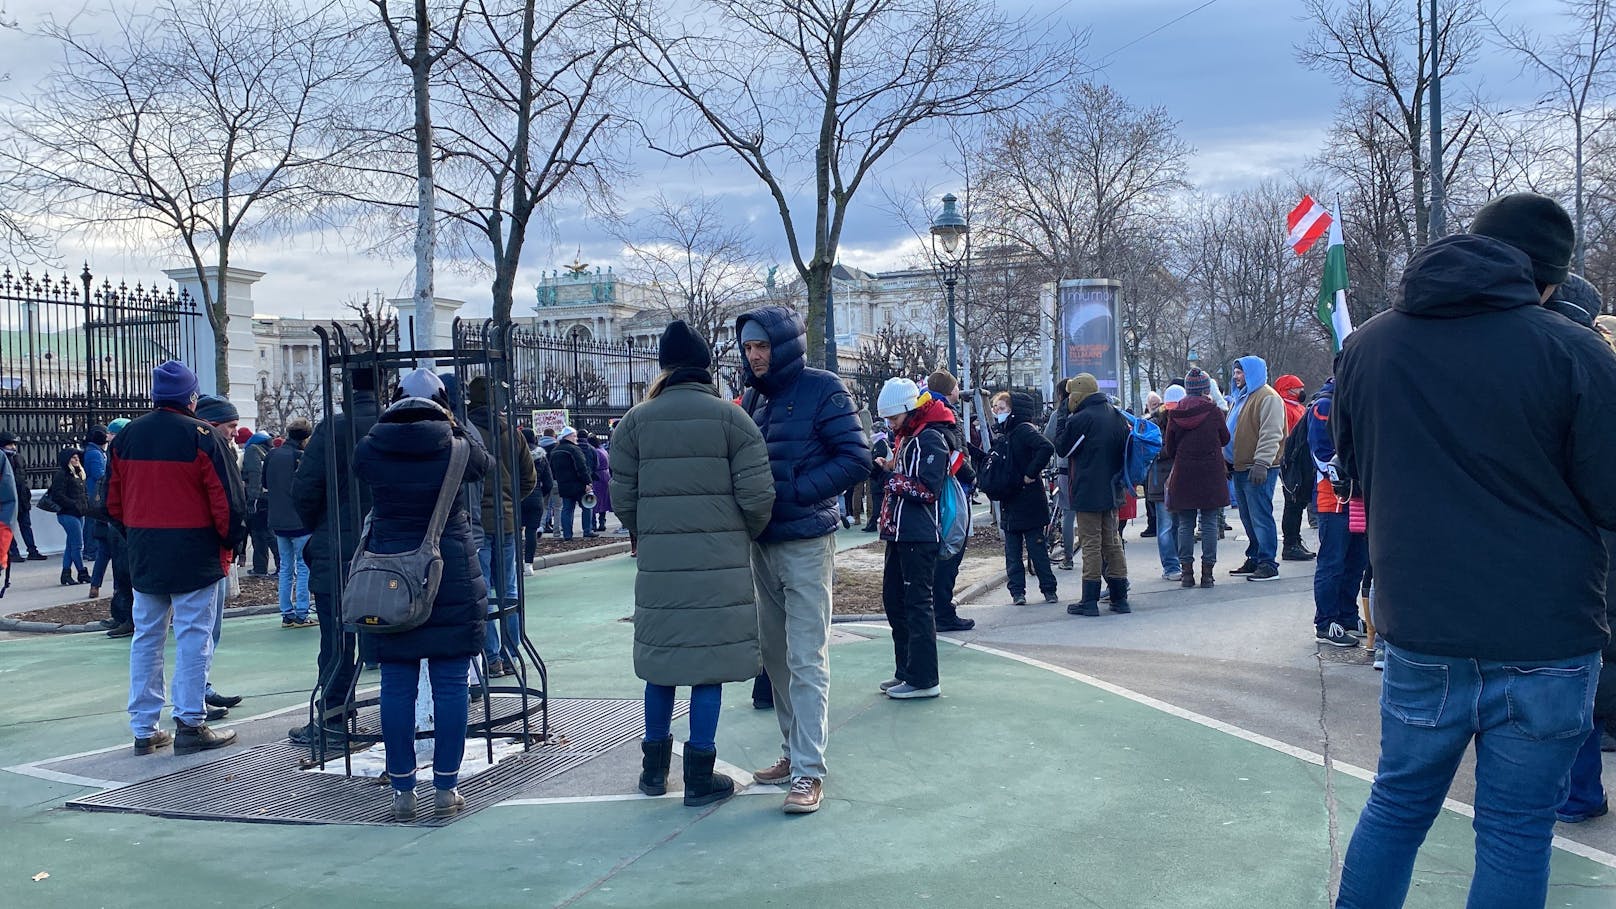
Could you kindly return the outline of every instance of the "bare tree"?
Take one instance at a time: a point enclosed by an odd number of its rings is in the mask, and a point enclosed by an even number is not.
[[[370,0],[385,28],[398,61],[410,72],[413,107],[412,133],[416,165],[415,287],[413,296],[415,309],[415,343],[418,349],[430,349],[435,331],[434,315],[437,212],[434,173],[434,145],[430,87],[433,70],[457,43],[470,0],[458,0],[449,16],[447,33],[434,50],[434,5],[428,0],[413,0],[413,13],[395,15],[388,0]]]
[[[234,242],[251,229],[308,228],[319,216],[323,196],[316,190],[331,162],[346,153],[333,139],[354,70],[353,56],[340,25],[277,0],[162,0],[152,12],[117,18],[110,33],[92,37],[53,21],[45,25],[42,37],[61,46],[65,59],[40,85],[0,119],[12,138],[0,151],[0,168],[25,186],[35,211],[94,233],[119,234],[130,244],[150,242],[154,234],[181,247],[196,272],[215,339],[217,392],[227,392],[228,311],[223,274],[230,264]],[[218,267],[217,283],[206,281],[208,266]]]
[[[541,205],[573,186],[584,196],[602,197],[625,164],[612,158],[600,141],[616,117],[607,105],[618,86],[618,66],[628,48],[621,5],[615,0],[475,0],[466,27],[445,66],[434,141],[445,218],[453,238],[463,229],[468,250],[491,255],[493,314],[496,322],[508,322],[513,308],[513,289],[530,222]]]
[[[988,384],[988,375],[1002,367],[1002,385],[1007,387],[1014,381],[1016,361],[1037,356],[1043,336],[1040,291],[1048,276],[1039,261],[1023,248],[1001,246],[977,251],[973,257],[970,280],[974,325],[971,334],[980,339],[982,358],[973,362],[979,368],[978,385]]]
[[[343,307],[354,314],[354,320],[343,327],[356,333],[354,344],[357,349],[368,351],[397,350],[398,342],[399,320],[396,312],[379,291],[354,300],[349,300]]]
[[[1356,90],[1348,103],[1365,103],[1395,140],[1408,169],[1410,201],[1414,211],[1415,249],[1428,242],[1429,222],[1426,98],[1434,71],[1444,79],[1462,70],[1478,51],[1481,39],[1474,24],[1480,16],[1477,0],[1446,0],[1435,23],[1429,21],[1427,3],[1408,0],[1304,0],[1304,9],[1314,28],[1307,42],[1297,50],[1300,61],[1311,68],[1328,73],[1340,84]],[[1449,171],[1456,171],[1475,132],[1475,111],[1465,111],[1445,124],[1444,157]],[[1431,58],[1431,29],[1435,27],[1439,54],[1435,67]]]
[[[764,260],[749,232],[739,226],[725,223],[722,205],[717,199],[701,196],[675,201],[659,193],[649,204],[648,211],[634,218],[632,224],[619,221],[613,229],[624,246],[628,274],[637,282],[648,287],[657,306],[670,320],[683,319],[712,344],[715,356],[721,356],[737,344],[733,334],[734,319],[763,296],[765,288],[759,278]]]
[[[877,377],[877,381],[896,376],[921,380],[939,367],[944,351],[935,338],[898,325],[886,324],[877,330],[870,341],[861,344],[859,353],[865,372]]]
[[[1066,80],[1075,67],[1075,41],[1053,41],[1034,17],[1006,18],[990,0],[708,0],[686,21],[707,24],[705,33],[681,32],[645,17],[634,22],[638,48],[649,69],[645,82],[669,91],[684,103],[668,117],[664,137],[649,139],[652,147],[679,158],[718,148],[736,156],[767,188],[776,205],[791,258],[807,290],[808,351],[811,363],[836,368],[835,342],[825,332],[832,270],[849,208],[872,169],[906,133],[925,124],[1013,109]],[[812,230],[791,209],[799,178],[812,181]]]
[[[1540,100],[1540,110],[1552,116],[1551,122],[1563,129],[1569,120],[1574,211],[1577,233],[1573,268],[1580,273],[1585,269],[1586,195],[1585,191],[1586,155],[1590,144],[1611,121],[1610,94],[1616,83],[1616,0],[1560,0],[1561,13],[1570,26],[1562,34],[1544,39],[1522,27],[1508,31],[1496,21],[1492,22],[1500,44],[1521,57],[1523,69],[1534,71],[1547,78],[1552,86]]]
[[[323,411],[323,386],[318,382],[301,375],[294,378],[283,379],[273,387],[260,389],[256,394],[257,416],[256,429],[273,435],[280,435],[293,418],[301,416],[313,421],[318,421]]]

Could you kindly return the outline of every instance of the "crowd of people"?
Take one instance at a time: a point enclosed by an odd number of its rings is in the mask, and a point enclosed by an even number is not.
[[[1246,549],[1229,576],[1259,583],[1278,579],[1281,561],[1313,561],[1314,636],[1321,646],[1355,648],[1371,626],[1381,635],[1374,665],[1384,671],[1380,770],[1347,854],[1339,906],[1400,906],[1417,850],[1471,741],[1477,753],[1475,890],[1497,905],[1542,905],[1554,821],[1581,822],[1609,810],[1599,780],[1601,734],[1616,717],[1610,614],[1616,591],[1616,485],[1602,458],[1616,443],[1616,326],[1590,285],[1570,273],[1571,221],[1552,200],[1521,194],[1489,203],[1466,233],[1433,242],[1409,263],[1399,303],[1352,334],[1317,393],[1253,355],[1229,363],[1230,392],[1193,365],[1132,417],[1086,372],[1064,380],[1047,415],[1025,391],[994,395],[986,448],[962,424],[959,382],[946,372],[887,380],[869,410],[831,373],[806,365],[804,321],[794,309],[772,305],[741,314],[734,329],[748,370],[739,400],[719,395],[709,344],[682,321],[668,325],[659,347],[661,374],[608,438],[506,424],[496,386],[421,369],[395,378],[357,369],[347,407],[317,424],[293,419],[282,438],[245,429],[229,401],[200,394],[195,374],[174,360],[153,371],[151,412],[88,431],[82,447],[64,449],[41,503],[64,527],[61,584],[99,587],[113,569],[112,636],[131,636],[129,716],[136,754],[228,746],[235,734],[208,727],[242,699],[215,692],[209,679],[232,564],[279,578],[282,627],[320,627],[318,714],[290,738],[309,743],[343,702],[362,661],[381,667],[381,722],[397,818],[415,817],[414,699],[423,662],[436,706],[435,814],[454,814],[469,686],[513,671],[521,616],[504,611],[543,534],[597,536],[613,510],[636,546],[633,667],[645,684],[640,790],[666,792],[676,689],[690,688],[690,737],[682,749],[686,805],[727,799],[735,782],[714,768],[723,683],[752,681],[754,706],[774,708],[781,736],[779,759],[752,774],[757,783],[786,785],[785,812],[814,813],[824,798],[835,533],[859,520],[885,544],[882,597],[894,647],[894,674],[876,687],[890,700],[926,700],[942,694],[936,633],[973,627],[953,603],[963,546],[954,535],[978,493],[997,503],[1011,602],[1026,605],[1029,563],[1044,603],[1059,602],[1056,570],[1082,570],[1072,615],[1130,614],[1130,571],[1121,528],[1142,503],[1163,578],[1185,590],[1213,588],[1227,507],[1236,508]],[[443,569],[423,620],[393,635],[346,635],[336,606],[357,548],[376,555],[414,551],[434,526]],[[11,557],[39,561],[14,434],[0,434],[0,523],[20,528]],[[172,734],[159,727],[169,626],[176,642]],[[1128,480],[1139,445],[1159,446],[1143,482]],[[1478,406],[1454,409],[1444,394],[1470,387]],[[1316,554],[1300,538],[1304,518],[1319,529]],[[1464,534],[1431,531],[1424,508]],[[1513,362],[1509,375],[1476,371],[1481,362]]]

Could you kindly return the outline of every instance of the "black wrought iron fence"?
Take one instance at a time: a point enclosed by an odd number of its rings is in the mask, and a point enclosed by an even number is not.
[[[189,295],[138,284],[133,287],[104,280],[97,286],[87,265],[78,278],[0,271],[0,427],[20,436],[19,455],[30,482],[35,488],[48,484],[58,449],[81,443],[89,426],[149,410],[151,368],[173,357],[195,364],[197,331],[207,328]]]

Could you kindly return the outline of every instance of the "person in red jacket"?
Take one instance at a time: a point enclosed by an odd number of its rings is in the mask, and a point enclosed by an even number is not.
[[[143,756],[171,743],[177,755],[229,746],[236,733],[214,731],[206,725],[205,686],[213,652],[214,590],[246,532],[244,495],[227,439],[217,428],[193,416],[199,395],[197,377],[182,362],[169,360],[152,371],[152,395],[156,409],[131,422],[113,441],[106,491],[106,509],[118,532],[126,536],[134,598],[129,710],[135,753]],[[172,736],[158,728],[164,697],[164,652],[171,614],[177,651],[171,694],[175,732]]]
[[[1284,507],[1281,524],[1282,537],[1281,558],[1287,561],[1311,561],[1317,554],[1307,549],[1300,536],[1301,522],[1310,505],[1310,488],[1293,491],[1281,483],[1284,494]],[[1305,385],[1299,377],[1289,374],[1278,377],[1272,385],[1280,396],[1285,410],[1285,430],[1287,439],[1302,420],[1307,411]]]

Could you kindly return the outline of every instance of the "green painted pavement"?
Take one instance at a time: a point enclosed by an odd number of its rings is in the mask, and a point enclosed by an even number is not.
[[[945,698],[927,702],[891,702],[875,693],[875,683],[890,674],[890,646],[877,638],[832,647],[832,720],[826,805],[812,818],[781,815],[779,792],[742,796],[710,809],[687,809],[672,799],[495,807],[439,830],[225,824],[58,810],[79,788],[0,772],[0,886],[27,907],[164,906],[182,886],[187,902],[290,907],[332,897],[352,906],[442,905],[713,906],[1322,906],[1331,865],[1321,768],[1032,666],[948,645],[941,651]],[[0,644],[0,674],[9,696],[0,720],[0,765],[124,742],[125,647],[95,635]],[[557,696],[635,697],[641,688],[630,666],[631,560],[618,558],[543,572],[528,582],[534,601],[531,635],[548,662]],[[315,641],[308,632],[281,631],[272,618],[228,622],[214,677],[251,697],[251,713],[302,703]],[[1466,818],[1444,813],[1421,855],[1410,907],[1458,906],[1471,869],[1472,842]],[[718,738],[721,757],[744,768],[768,764],[779,746],[773,713],[753,711],[744,685],[730,687]],[[1557,852],[1552,906],[1609,907],[1616,892],[1616,870]],[[1337,774],[1343,842],[1367,793],[1367,783]]]

